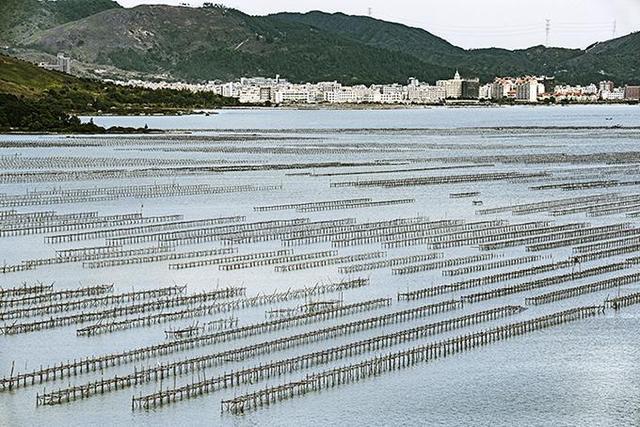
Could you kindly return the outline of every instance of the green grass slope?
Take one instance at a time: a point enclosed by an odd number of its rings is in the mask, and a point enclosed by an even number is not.
[[[78,80],[74,77],[37,67],[32,64],[9,57],[0,55],[0,93],[6,93],[23,96],[32,97],[37,97],[43,95],[46,90],[59,89]]]
[[[81,79],[61,73],[42,69],[30,63],[6,56],[0,55],[0,93],[39,103],[39,104],[58,108],[68,113],[93,113],[100,112],[109,113],[170,112],[178,110],[187,111],[193,109],[218,107],[238,104],[235,99],[225,98],[209,93],[192,93],[187,91],[167,90],[154,90],[124,87],[89,79]]]

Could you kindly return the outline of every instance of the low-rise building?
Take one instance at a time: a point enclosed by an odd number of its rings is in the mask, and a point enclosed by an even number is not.
[[[442,86],[436,86],[425,84],[420,84],[416,86],[409,86],[407,92],[407,102],[414,104],[437,104],[442,102],[446,97],[446,89]]]
[[[304,86],[300,85],[290,85],[283,87],[277,87],[275,91],[274,102],[278,104],[299,103],[309,103],[309,92]]]
[[[624,88],[614,88],[610,91],[606,90],[600,92],[600,99],[601,99],[605,101],[620,101],[624,100],[625,96],[625,92]]]
[[[378,103],[383,104],[437,104],[447,100],[474,100],[481,99],[498,101],[505,99],[534,103],[539,101],[550,102],[580,102],[587,103],[607,101],[640,100],[640,86],[615,87],[611,81],[602,81],[597,84],[582,85],[558,85],[550,87],[555,81],[552,76],[496,77],[493,82],[481,85],[479,79],[463,79],[457,71],[453,79],[437,81],[435,86],[422,82],[415,78],[409,78],[406,85],[390,84],[344,86],[336,81],[299,84],[293,84],[277,75],[273,78],[259,77],[242,78],[238,81],[224,83],[219,81],[211,81],[204,83],[187,83],[181,82],[132,80],[114,82],[121,85],[160,89],[188,90],[194,92],[212,92],[222,96],[236,98],[242,103],[251,104],[267,103],[280,104],[302,103],[311,104],[321,103],[346,104]],[[68,67],[71,62],[64,62],[61,55],[60,66]]]

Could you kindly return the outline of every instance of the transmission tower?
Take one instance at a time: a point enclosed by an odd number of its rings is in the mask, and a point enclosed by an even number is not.
[[[371,17],[372,15],[372,8],[370,7],[368,7],[368,16]]]
[[[550,19],[546,19],[545,29],[546,39],[545,46],[549,46],[550,39],[551,21]]]
[[[612,38],[616,38],[617,32],[617,20],[614,20],[613,23],[612,34]]]

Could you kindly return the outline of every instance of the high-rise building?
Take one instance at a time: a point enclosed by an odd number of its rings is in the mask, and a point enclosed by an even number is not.
[[[460,77],[460,74],[457,69],[453,79],[445,80],[440,80],[436,81],[436,85],[444,88],[447,98],[452,99],[462,98],[462,77]]]
[[[57,58],[57,66],[59,70],[60,71],[69,74],[71,73],[71,58],[66,56],[62,53],[58,53]]]
[[[478,79],[473,80],[462,80],[462,91],[461,98],[466,99],[479,99],[479,94],[480,84]]]
[[[539,89],[539,84],[537,79],[533,78],[526,78],[517,83],[516,89],[517,93],[515,98],[521,101],[532,102],[537,102],[537,100]]]
[[[259,101],[262,102],[268,102],[272,101],[272,88],[268,86],[266,87],[260,87],[259,90]]]
[[[539,83],[543,85],[544,89],[544,93],[548,94],[552,94],[554,92],[555,86],[555,77],[541,76],[539,79]]]
[[[45,69],[57,71],[66,73],[71,75],[71,58],[66,56],[62,53],[58,53],[57,55],[55,64],[44,62],[39,63],[38,66]]]
[[[495,99],[497,100],[501,99],[508,98],[513,91],[515,86],[515,82],[510,78],[496,78],[491,85],[491,99]]]

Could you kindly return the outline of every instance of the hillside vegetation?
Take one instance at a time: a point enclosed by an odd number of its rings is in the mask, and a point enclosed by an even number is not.
[[[70,128],[79,124],[74,114],[110,113],[115,114],[187,112],[196,109],[214,108],[238,104],[235,99],[225,98],[209,93],[192,93],[187,91],[165,90],[154,90],[124,87],[88,79],[81,79],[61,73],[42,69],[32,64],[9,57],[0,55],[0,129],[6,130],[10,128],[33,131],[43,130],[50,131]]]
[[[0,7],[0,43],[7,44],[15,43],[28,38],[41,31],[90,16],[102,11],[122,7],[113,0],[2,0]]]
[[[585,84],[605,79],[621,84],[640,84],[640,32],[597,44],[585,50],[537,46],[517,51],[495,48],[464,50],[422,29],[361,16],[351,16],[339,13],[310,12],[305,14],[285,13],[263,16],[250,16],[237,10],[216,6],[197,8],[155,5],[145,5],[127,9],[110,0],[2,0],[9,5],[10,13],[2,18],[2,25],[13,34],[12,46],[27,51],[54,55],[62,51],[90,66],[107,66],[122,70],[169,77],[186,81],[231,80],[244,76],[279,74],[295,82],[337,80],[345,84],[402,82],[411,76],[430,82],[451,76],[457,68],[463,76],[480,77],[482,81],[492,80],[495,76],[533,74],[555,75],[559,83]]]
[[[404,25],[377,20],[369,17],[344,15],[340,13],[330,14],[315,11],[304,14],[286,13],[271,15],[280,21],[303,23],[325,31],[344,36],[368,46],[396,51],[410,55],[421,61],[436,63],[449,68],[459,68],[463,74],[477,76],[486,82],[496,76],[534,74],[554,75],[562,82],[586,84],[604,79],[611,79],[621,83],[640,83],[640,32],[601,43],[587,50],[537,46],[521,50],[509,50],[496,48],[465,50],[452,45],[446,41],[422,29],[409,27]]]
[[[317,81],[331,79],[352,83],[366,83],[405,80],[408,74],[423,78],[450,76],[454,70],[418,60],[406,54],[364,45],[350,39],[305,25],[266,17],[252,17],[235,10],[216,8],[199,9],[164,6],[140,6],[132,9],[114,9],[47,31],[29,42],[31,47],[53,54],[59,51],[63,51],[84,62],[111,65],[124,69],[155,73],[169,72],[177,78],[194,80],[219,79],[229,80],[245,75],[268,75],[281,74],[294,81]]]

